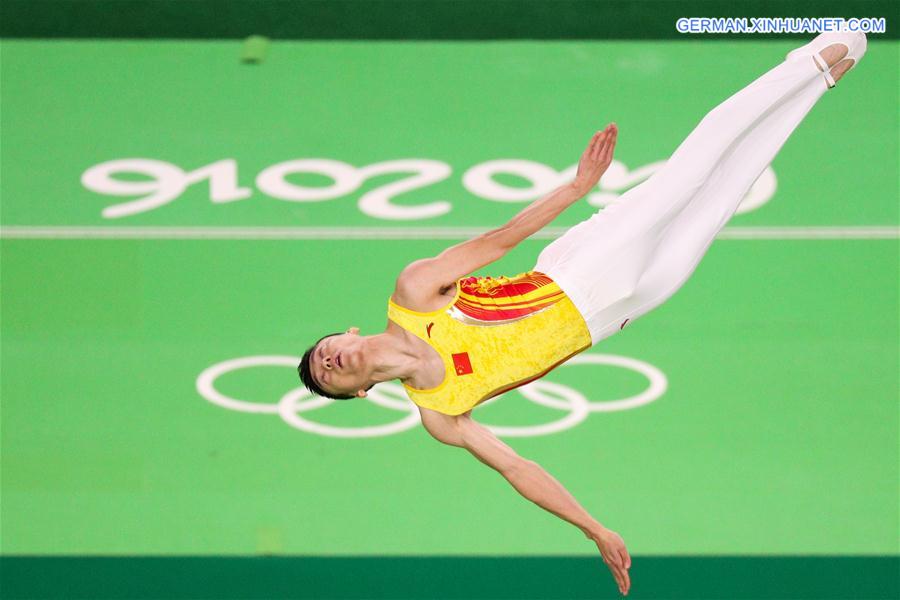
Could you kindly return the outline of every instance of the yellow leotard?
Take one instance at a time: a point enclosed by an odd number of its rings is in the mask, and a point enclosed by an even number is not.
[[[388,299],[388,318],[431,345],[443,359],[446,376],[441,384],[431,389],[419,389],[403,384],[414,404],[450,415],[462,414],[483,401],[541,377],[566,360],[591,346],[591,336],[583,318],[566,294],[550,277],[537,271],[529,271],[510,277],[468,277],[457,280],[455,298],[441,310],[420,312],[403,307]]]

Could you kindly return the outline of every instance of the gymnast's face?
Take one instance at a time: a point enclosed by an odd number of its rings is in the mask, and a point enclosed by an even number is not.
[[[324,391],[337,395],[351,395],[365,397],[365,390],[368,381],[367,374],[370,370],[367,357],[364,351],[364,341],[358,334],[359,328],[353,327],[343,334],[330,336],[323,339],[317,344],[310,358],[310,369],[316,381]]]

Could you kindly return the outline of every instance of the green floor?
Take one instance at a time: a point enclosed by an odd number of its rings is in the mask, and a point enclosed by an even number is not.
[[[300,383],[291,364],[320,335],[358,325],[363,335],[383,331],[387,299],[400,268],[487,227],[500,225],[538,196],[521,192],[575,165],[592,131],[614,120],[619,126],[617,178],[603,178],[611,195],[636,183],[627,174],[666,158],[708,110],[782,60],[792,42],[694,42],[276,43],[261,66],[240,65],[238,42],[1,42],[2,56],[2,271],[2,552],[16,596],[55,597],[47,582],[72,581],[88,556],[205,556],[359,557],[374,578],[382,557],[442,557],[439,569],[453,580],[452,556],[519,560],[504,573],[552,571],[520,566],[526,557],[593,557],[600,582],[566,598],[608,593],[598,552],[579,531],[520,497],[505,481],[463,451],[436,444],[419,425],[372,437],[337,437],[298,428],[299,418],[343,428],[401,423],[409,408],[385,385],[388,408],[358,401],[279,417],[277,403]],[[503,437],[516,451],[546,467],[601,522],[621,533],[635,559],[633,597],[689,597],[689,570],[658,557],[694,559],[735,587],[727,597],[815,597],[818,589],[852,593],[853,582],[799,585],[778,596],[779,573],[829,573],[847,559],[870,576],[866,597],[890,597],[898,587],[898,363],[898,142],[898,43],[877,40],[857,69],[819,101],[773,162],[763,203],[734,217],[687,284],[667,303],[588,351],[599,364],[566,364],[546,378],[599,403],[633,397],[649,387],[644,374],[603,362],[626,356],[666,381],[663,393],[636,409],[600,412],[553,434]],[[566,415],[513,392],[473,413],[492,427],[528,427],[557,421]],[[600,196],[571,207],[547,230],[480,273],[509,276],[529,269],[551,236],[596,211]],[[245,357],[270,357],[215,379],[218,392],[247,403],[229,411],[198,393],[198,377],[213,365]],[[296,597],[410,597],[400,586],[344,588],[321,575]],[[104,182],[100,164],[127,159],[145,170]],[[500,159],[534,177],[534,182],[508,172],[477,184],[478,174]],[[276,172],[278,164],[298,160],[336,175]],[[788,568],[729,562],[777,556]],[[58,575],[29,588],[30,569]],[[302,188],[337,186],[330,200]],[[686,587],[658,588],[665,572]],[[655,562],[641,582],[639,557]],[[106,562],[108,572],[145,568]],[[517,597],[487,586],[484,597]]]

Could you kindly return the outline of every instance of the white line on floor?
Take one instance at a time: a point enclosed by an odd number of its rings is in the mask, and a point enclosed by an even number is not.
[[[369,227],[238,227],[128,226],[1,226],[0,238],[9,239],[189,239],[196,240],[219,239],[240,239],[263,240],[269,239],[393,240],[466,239],[488,231],[488,227],[425,227],[421,226]],[[782,227],[726,227],[718,234],[717,239],[779,240],[802,239],[900,239],[900,226],[786,226]],[[555,239],[566,231],[568,227],[547,227],[532,235],[530,239]]]

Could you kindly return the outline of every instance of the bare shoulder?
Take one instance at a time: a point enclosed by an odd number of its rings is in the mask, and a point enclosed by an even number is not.
[[[421,406],[417,406],[421,416],[421,420],[424,427],[432,437],[445,444],[462,447],[463,441],[459,428],[460,419],[466,415],[457,416],[444,414]]]
[[[396,286],[399,289],[420,290],[425,289],[434,292],[439,292],[444,289],[454,286],[456,280],[446,277],[436,276],[434,272],[436,262],[436,258],[423,258],[410,263],[402,270],[397,279]]]
[[[425,312],[442,308],[455,296],[456,281],[444,281],[434,279],[429,263],[432,259],[421,259],[408,264],[397,278],[392,296],[393,301],[401,306],[413,310]]]

